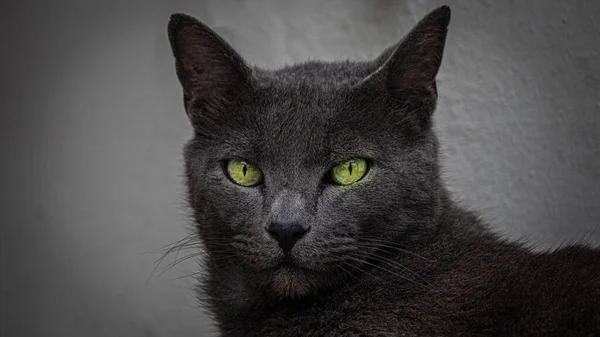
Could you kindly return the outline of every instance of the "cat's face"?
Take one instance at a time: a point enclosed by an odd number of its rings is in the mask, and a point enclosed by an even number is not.
[[[278,297],[301,296],[337,283],[344,274],[382,247],[382,242],[405,235],[409,237],[428,226],[434,216],[439,190],[437,144],[430,125],[436,99],[435,78],[441,59],[450,12],[442,8],[427,15],[399,45],[389,49],[373,62],[349,63],[329,63],[313,62],[273,71],[250,68],[233,49],[208,28],[190,17],[179,15],[173,17],[169,29],[180,81],[183,85],[186,110],[196,133],[185,149],[186,172],[190,205],[193,209],[199,234],[212,258],[224,260],[241,265],[248,282],[262,286]]]

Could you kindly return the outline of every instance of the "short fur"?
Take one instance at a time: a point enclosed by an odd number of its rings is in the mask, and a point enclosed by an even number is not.
[[[222,336],[600,336],[600,250],[573,245],[548,253],[535,253],[518,243],[498,238],[476,215],[453,202],[440,177],[437,140],[431,125],[437,99],[435,77],[440,67],[451,10],[446,5],[429,13],[403,40],[383,52],[377,59],[366,62],[309,62],[271,71],[250,66],[215,32],[189,15],[173,14],[168,29],[179,79],[183,87],[185,109],[194,128],[194,136],[184,148],[188,194],[198,236],[207,251],[206,274],[200,281],[200,298],[215,320]],[[327,173],[338,162],[355,157],[367,158],[371,166],[365,178],[350,186],[334,185]],[[286,255],[264,229],[273,221],[310,224],[310,230]],[[228,159],[242,159],[252,162],[264,172],[264,183],[255,187],[241,187],[227,178],[225,166]]]

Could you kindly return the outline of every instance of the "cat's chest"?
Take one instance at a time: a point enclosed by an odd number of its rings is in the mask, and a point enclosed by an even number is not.
[[[254,313],[258,316],[248,317],[240,322],[245,326],[245,336],[281,336],[300,337],[313,336],[317,337],[360,336],[413,336],[415,332],[421,331],[422,319],[415,309],[397,302],[390,300],[384,305],[366,296],[354,297],[352,302],[342,299],[329,302],[325,304],[319,303],[305,307],[300,310],[284,308],[266,308],[263,313]],[[395,302],[395,305],[388,305]]]
[[[338,310],[324,310],[287,316],[283,315],[264,321],[258,330],[256,336],[266,336],[273,337],[277,336],[304,337],[338,337],[342,336],[351,337],[384,336],[413,336],[415,331],[421,330],[408,318],[403,319],[401,312],[387,312],[368,309],[361,312],[352,309],[348,310],[336,309]]]

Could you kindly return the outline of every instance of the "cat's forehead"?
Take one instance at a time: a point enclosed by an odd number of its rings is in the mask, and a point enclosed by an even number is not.
[[[231,125],[232,131],[222,138],[227,142],[232,141],[246,143],[247,155],[253,157],[257,155],[268,161],[284,162],[288,161],[299,162],[316,159],[329,159],[338,154],[342,157],[351,154],[368,156],[379,151],[379,145],[382,132],[373,121],[373,114],[367,113],[369,106],[362,97],[362,91],[354,88],[355,84],[367,77],[372,71],[372,65],[368,63],[352,62],[309,62],[276,70],[255,70],[255,88],[244,105],[237,113],[245,116],[243,123],[233,125],[229,121],[222,125]]]
[[[314,160],[328,160],[337,156],[343,157],[352,154],[366,156],[378,151],[378,137],[369,131],[368,122],[369,116],[365,113],[365,108],[358,97],[360,93],[352,89],[353,84],[361,80],[368,71],[361,68],[361,64],[315,62],[270,72],[263,78],[264,82],[257,92],[251,111],[254,122],[251,129],[244,129],[251,134],[246,137],[248,143],[253,143],[260,153],[265,159],[281,162],[314,162]]]
[[[366,77],[375,70],[375,64],[370,62],[332,61],[311,61],[283,67],[278,69],[266,71],[258,69],[257,74],[262,81],[271,82],[275,81],[281,85],[299,85],[297,84],[320,86],[334,86],[353,85]]]
[[[351,92],[352,82],[357,81],[357,76],[347,69],[351,66],[316,63],[297,66],[286,69],[271,72],[265,77],[254,101],[256,118],[266,130],[277,130],[282,137],[301,139],[310,138],[314,140],[315,133],[330,134],[336,130],[331,130],[332,126],[339,126],[342,119],[356,109],[355,95]]]
[[[316,130],[327,127],[332,123],[339,124],[339,119],[357,109],[360,92],[352,89],[355,85],[369,75],[373,67],[370,63],[352,62],[333,62],[311,61],[274,70],[259,70],[255,71],[257,89],[254,103],[258,114],[256,118],[266,123],[271,127],[279,129],[290,129],[289,132],[298,131],[300,126]]]

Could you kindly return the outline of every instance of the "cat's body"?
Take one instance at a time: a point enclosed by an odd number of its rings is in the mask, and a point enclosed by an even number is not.
[[[440,65],[450,13],[444,6],[424,18],[406,38],[371,62],[312,62],[272,71],[249,67],[234,50],[207,27],[188,16],[174,15],[168,27],[188,115],[196,131],[185,152],[188,193],[198,233],[207,251],[206,270],[199,287],[200,299],[217,323],[223,336],[600,336],[600,250],[571,245],[547,254],[536,253],[492,234],[478,217],[453,203],[439,175],[438,144],[430,123],[437,96],[435,76]]]

